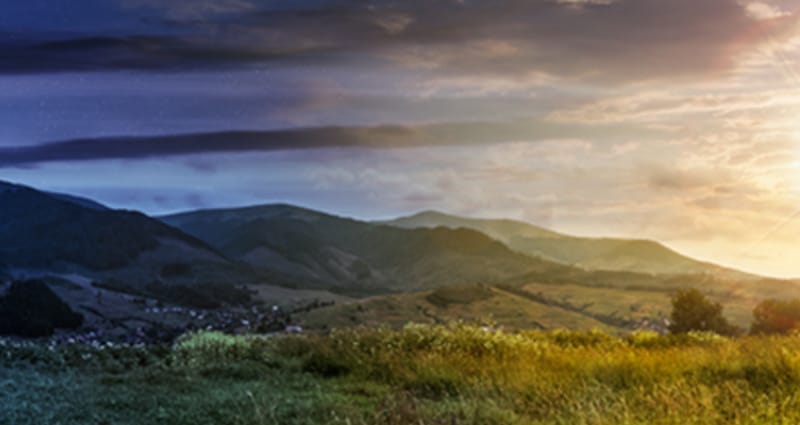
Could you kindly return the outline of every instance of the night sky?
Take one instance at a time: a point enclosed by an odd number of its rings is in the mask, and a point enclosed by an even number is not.
[[[380,1],[150,0],[30,0],[4,2],[0,21],[0,179],[87,196],[112,206],[157,214],[187,209],[287,202],[360,218],[385,218],[431,208],[473,216],[515,218],[576,235],[654,238],[692,256],[774,276],[800,275],[800,157],[800,37],[797,1],[677,0],[392,0]]]

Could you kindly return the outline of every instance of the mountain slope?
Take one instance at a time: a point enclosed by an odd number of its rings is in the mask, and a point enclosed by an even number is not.
[[[85,206],[25,187],[4,184],[0,190],[0,257],[4,263],[20,267],[39,268],[53,268],[75,266],[97,271],[120,268],[130,264],[143,252],[154,250],[168,243],[179,245],[211,258],[218,257],[203,242],[139,213],[126,211],[102,210]]]
[[[247,278],[247,273],[201,240],[138,212],[111,210],[90,201],[65,195],[51,194],[20,185],[0,182],[0,269],[13,276],[33,276],[49,274],[74,274],[124,290],[140,291],[160,285],[189,285],[200,286],[223,279],[226,284]],[[153,295],[160,296],[160,291],[152,289]]]
[[[545,270],[561,266],[513,252],[501,243],[471,229],[405,229],[343,218],[287,205],[266,205],[246,208],[197,211],[162,217],[165,222],[201,239],[228,255],[261,269],[278,271],[298,278],[310,285],[333,288],[347,292],[376,293],[390,291],[408,291],[460,283],[491,282],[534,270]]]
[[[740,278],[749,278],[753,277],[745,273],[725,268],[709,263],[698,261],[683,255],[655,241],[617,238],[584,238],[562,234],[523,222],[510,220],[478,219],[455,216],[433,211],[428,211],[389,221],[382,223],[403,228],[430,228],[440,226],[452,228],[468,228],[482,232],[504,243],[512,249],[525,254],[542,257],[549,260],[593,270],[629,271],[633,272],[663,274],[710,274]]]
[[[93,200],[86,198],[61,193],[51,192],[46,192],[46,194],[57,199],[69,202],[88,208],[98,210],[111,210],[108,207]]]

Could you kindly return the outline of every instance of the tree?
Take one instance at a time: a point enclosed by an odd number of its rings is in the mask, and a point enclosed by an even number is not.
[[[782,301],[775,299],[769,299],[761,302],[753,309],[753,322],[751,326],[751,334],[765,334],[788,333],[793,330],[800,328],[800,300],[796,299]]]
[[[710,300],[697,289],[684,289],[676,292],[671,299],[672,304],[671,323],[668,330],[673,333],[684,333],[692,331],[704,331],[713,332],[722,335],[731,335],[736,333],[736,328],[730,324],[722,315],[723,308],[721,304]]]
[[[5,296],[0,297],[0,335],[13,335],[27,337],[39,337],[52,335],[53,331],[58,328],[74,329],[81,326],[84,318],[81,314],[75,312],[48,287],[46,283],[40,280],[14,281]]]

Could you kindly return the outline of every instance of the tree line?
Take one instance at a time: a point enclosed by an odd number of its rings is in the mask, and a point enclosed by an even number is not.
[[[683,289],[674,293],[671,298],[672,310],[669,329],[671,333],[685,333],[693,331],[703,331],[712,332],[722,335],[737,335],[742,334],[746,331],[730,323],[723,315],[723,307],[721,303],[712,301],[697,289]],[[753,310],[753,321],[750,328],[749,333],[753,335],[774,334],[786,334],[796,331],[800,331],[800,299],[781,300],[777,299],[767,299],[759,303]]]

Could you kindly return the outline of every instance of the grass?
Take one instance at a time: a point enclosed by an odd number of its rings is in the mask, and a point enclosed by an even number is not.
[[[627,333],[643,322],[660,323],[669,316],[671,309],[670,295],[677,289],[695,287],[699,289],[713,301],[722,303],[725,307],[723,314],[731,323],[745,330],[750,328],[753,309],[760,301],[777,296],[786,299],[800,298],[800,285],[788,281],[768,280],[753,282],[729,280],[707,276],[684,276],[665,281],[663,277],[642,279],[642,275],[636,275],[636,280],[617,282],[605,277],[593,283],[565,281],[547,282],[524,276],[499,285],[453,285],[426,291],[376,296],[317,309],[294,316],[305,328],[323,330],[361,325],[376,326],[386,324],[399,328],[409,322],[434,324],[462,320],[492,322],[509,329],[555,329],[564,328],[587,331],[596,327],[614,333]]]
[[[800,336],[724,338],[711,334],[664,336],[642,332],[619,338],[602,332],[534,331],[507,333],[461,324],[443,326],[413,325],[399,330],[368,328],[335,331],[329,334],[266,338],[205,333],[187,335],[172,347],[61,347],[53,349],[35,344],[3,344],[0,362],[0,423],[31,424],[417,424],[800,424]]]
[[[389,325],[400,329],[408,322],[437,324],[458,321],[491,322],[510,329],[553,328],[564,328],[586,330],[600,328],[610,331],[619,331],[587,315],[540,303],[495,287],[475,285],[445,287],[431,291],[413,293],[378,296],[350,303],[343,303],[315,310],[296,316],[304,327],[314,329],[341,328],[359,325],[376,326]],[[661,295],[669,302],[668,297]]]

